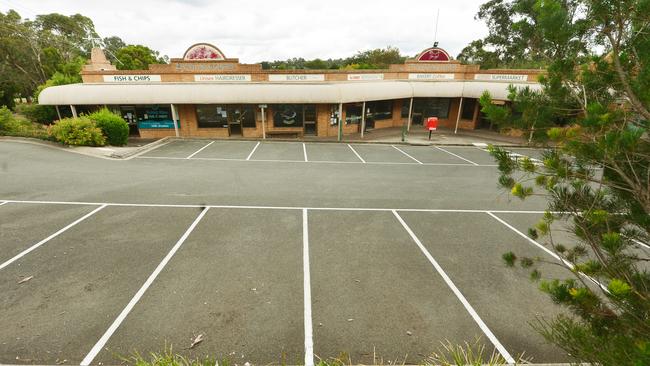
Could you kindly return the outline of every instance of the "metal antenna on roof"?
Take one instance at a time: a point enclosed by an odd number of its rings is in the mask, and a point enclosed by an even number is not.
[[[437,13],[435,25],[434,42],[433,48],[438,46],[437,36],[439,17],[440,10],[438,7],[437,12]]]

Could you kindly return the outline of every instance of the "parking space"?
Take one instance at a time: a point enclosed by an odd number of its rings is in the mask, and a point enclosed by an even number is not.
[[[0,267],[7,261],[61,229],[95,209],[95,206],[75,205],[21,204],[8,204],[0,206],[0,243],[3,243],[0,252]]]
[[[467,162],[471,164],[482,165],[496,165],[494,158],[486,151],[479,149],[475,147],[465,146],[444,146],[436,147],[436,148],[453,156],[457,157],[461,161]]]
[[[198,159],[204,158],[207,159],[246,159],[257,145],[257,142],[251,141],[214,141],[202,150],[192,157]]]
[[[387,145],[352,144],[350,145],[366,163],[403,163],[418,164],[414,160],[396,150],[393,146]]]
[[[302,254],[302,220],[300,211],[233,209],[214,209],[208,212],[142,299],[127,318],[96,360],[107,364],[114,363],[114,354],[130,354],[135,343],[143,354],[159,351],[167,344],[177,345],[179,349],[188,346],[200,333],[205,337],[201,346],[187,353],[194,358],[209,354],[218,359],[230,359],[234,362],[247,361],[256,364],[278,363],[299,364],[304,358]]]
[[[375,356],[408,364],[416,364],[433,351],[432,346],[446,339],[458,344],[483,335],[480,329],[423,255],[391,212],[346,212],[314,211],[309,214],[310,246],[312,282],[314,337],[314,349],[317,356],[324,359],[339,356],[342,352],[348,354],[354,364],[373,364]]]
[[[504,252],[513,251],[519,256],[544,257],[545,253],[485,213],[468,214],[456,213],[418,213],[409,212],[401,214],[425,247],[447,272],[494,334],[510,352],[513,357],[523,354],[537,363],[556,362],[566,362],[570,359],[556,348],[545,343],[542,337],[527,325],[539,315],[550,316],[558,314],[559,309],[549,298],[530,282],[528,275],[529,270],[506,267],[501,257]],[[567,273],[553,265],[545,265],[540,269],[551,278],[565,278]],[[551,256],[546,256],[546,260],[552,260]]]
[[[262,142],[250,157],[250,160],[265,161],[304,161],[304,149],[302,143],[280,142]]]
[[[396,146],[400,150],[425,164],[456,164],[469,165],[470,163],[448,153],[432,147],[412,146],[405,145],[407,146]]]
[[[314,143],[306,144],[308,160],[314,162],[328,161],[329,162],[337,162],[360,163],[361,161],[347,144],[323,143],[318,144]]]
[[[50,364],[59,363],[79,363],[103,333],[189,224],[195,212],[176,208],[172,214],[169,209],[143,207],[137,208],[107,207],[0,271],[0,308],[3,314],[0,320],[0,364],[31,363]]]
[[[189,140],[187,141],[172,141],[162,145],[142,155],[144,157],[176,158],[187,158],[191,156],[200,149],[204,148],[209,142],[207,141],[199,141]]]

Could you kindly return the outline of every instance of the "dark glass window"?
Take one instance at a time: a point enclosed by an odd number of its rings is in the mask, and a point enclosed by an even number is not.
[[[135,113],[139,122],[147,121],[154,122],[168,121],[172,120],[171,113],[171,107],[167,105],[159,106],[161,105],[145,105],[141,106],[135,106]]]
[[[361,122],[362,116],[363,110],[362,112],[363,105],[361,104],[347,104],[345,110],[345,116],[346,124],[360,124]]]
[[[228,113],[226,105],[196,105],[196,111],[198,126],[200,128],[228,128]]]
[[[450,100],[449,98],[415,98],[413,104],[413,115],[419,116],[418,120],[422,121],[429,117],[437,117],[440,119],[447,119],[449,114]]]
[[[280,104],[273,107],[273,119],[274,127],[282,128],[283,127],[303,127],[303,104]]]
[[[367,117],[376,120],[392,119],[393,105],[392,101],[377,101],[375,102],[368,102],[366,105],[368,112]]]
[[[401,113],[401,117],[404,118],[408,118],[409,116],[410,99],[404,99],[402,102]]]
[[[476,99],[464,99],[463,102],[462,110],[461,114],[461,118],[467,120],[472,120],[474,116],[474,114],[476,103]]]

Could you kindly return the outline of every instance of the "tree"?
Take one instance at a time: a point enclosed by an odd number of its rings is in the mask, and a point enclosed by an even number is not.
[[[356,68],[372,69],[379,69],[388,68],[388,65],[393,64],[399,64],[404,63],[406,57],[402,56],[398,48],[389,46],[384,49],[379,48],[365,51],[360,51],[354,56],[346,60],[345,64],[348,65],[354,65],[352,64],[361,65]]]
[[[543,98],[538,115],[529,118],[561,125],[547,130],[545,135],[555,143],[545,152],[541,164],[526,158],[514,160],[504,149],[490,147],[501,174],[498,182],[516,197],[525,199],[533,195],[542,195],[548,199],[548,208],[543,218],[528,234],[533,238],[544,237],[548,247],[560,261],[554,263],[564,267],[574,275],[569,279],[543,279],[540,288],[568,312],[552,319],[540,318],[531,324],[547,339],[580,361],[603,365],[650,365],[650,274],[647,270],[650,238],[650,108],[650,0],[538,0],[529,2],[530,17],[535,19],[535,44],[544,44],[551,54],[537,54],[548,61],[547,75],[541,78],[542,91],[533,97],[528,90],[515,90],[511,106],[482,106],[489,118],[506,119],[518,109],[517,103]],[[518,263],[531,270],[531,278],[539,281],[543,274],[540,269],[541,259],[519,258],[510,251],[503,256],[508,264]],[[558,222],[564,222],[567,228],[577,239],[576,243],[558,242],[554,234]],[[519,15],[515,12],[509,15],[515,25]],[[495,0],[485,4],[503,3]]]
[[[149,64],[155,64],[166,63],[166,56],[161,57],[158,51],[155,51],[143,45],[129,45],[119,49],[115,54],[118,61],[116,67],[121,70],[147,70]]]

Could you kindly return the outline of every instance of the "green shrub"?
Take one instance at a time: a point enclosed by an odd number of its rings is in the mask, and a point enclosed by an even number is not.
[[[49,124],[58,119],[55,107],[50,105],[30,104],[18,104],[15,108],[16,112],[24,116],[30,120],[36,122],[43,124]]]
[[[106,138],[108,144],[116,146],[126,145],[129,134],[129,127],[125,120],[120,116],[110,111],[106,108],[102,108],[102,109],[86,116],[95,122],[97,126],[101,129],[103,134]]]
[[[12,136],[35,137],[35,138],[48,139],[49,136],[46,129],[43,125],[33,123],[23,118],[14,116],[12,112],[5,105],[0,108],[0,135]]]
[[[50,127],[50,133],[56,140],[65,144],[72,145],[97,146],[103,146],[106,142],[101,130],[92,120],[85,116],[82,116],[77,118],[66,118],[59,121],[57,123]]]

